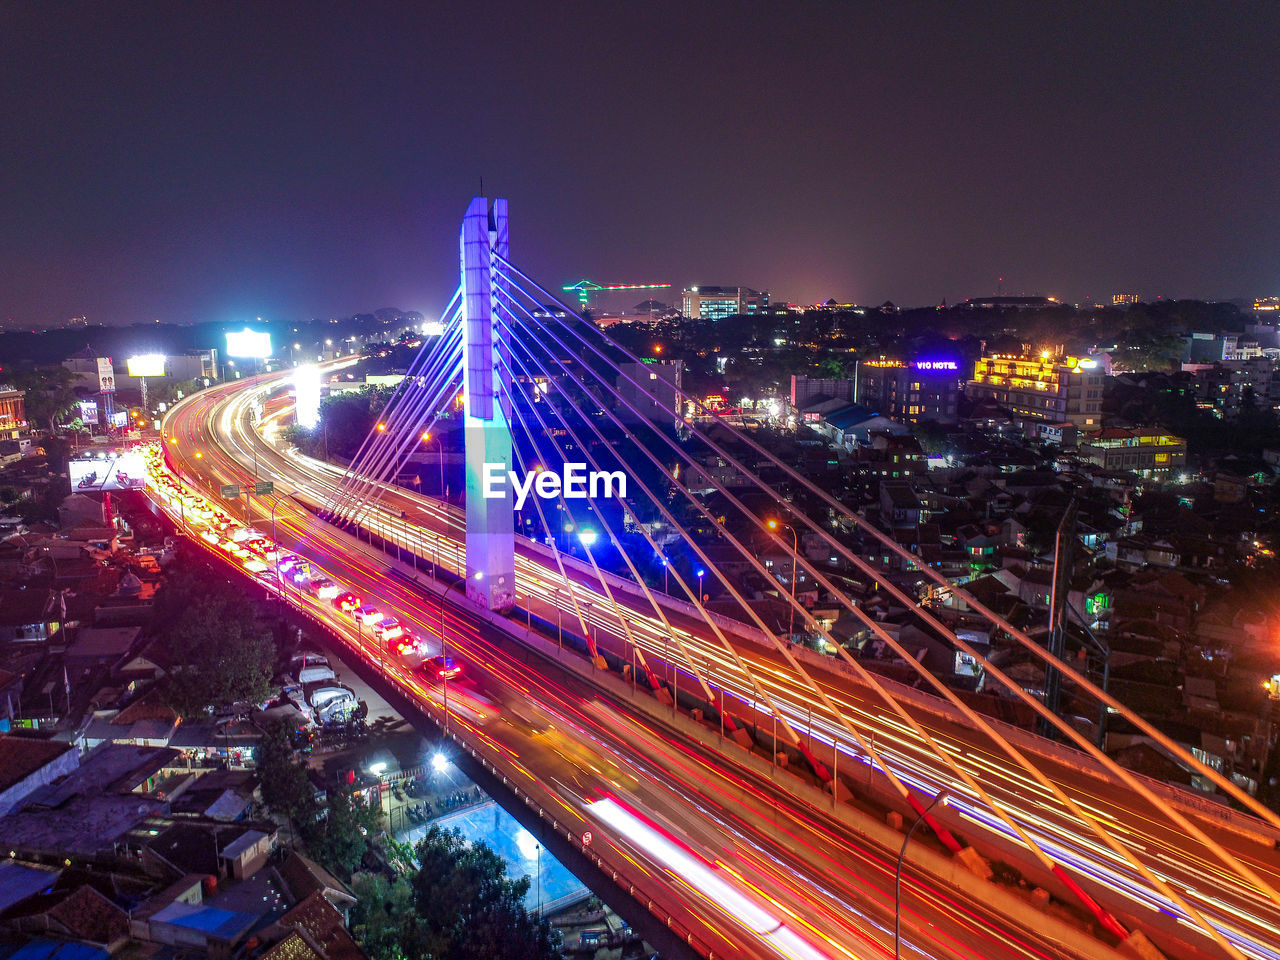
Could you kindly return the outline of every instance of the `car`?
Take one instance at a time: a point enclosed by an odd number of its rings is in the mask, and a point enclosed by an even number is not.
[[[424,661],[419,668],[420,672],[429,679],[440,681],[457,677],[461,672],[461,667],[454,658],[447,656],[434,656]]]
[[[389,639],[388,646],[390,652],[394,655],[405,657],[421,655],[424,651],[423,643],[420,638],[410,633],[402,631],[399,635]]]
[[[361,598],[351,592],[347,592],[339,595],[333,599],[333,604],[337,609],[348,612],[359,608],[363,602]]]
[[[269,540],[265,538],[256,538],[243,542],[245,547],[268,559],[274,558],[278,552],[277,546]]]
[[[400,621],[393,617],[388,616],[381,619],[372,625],[372,629],[379,638],[383,640],[389,640],[404,634],[405,630]]]
[[[319,599],[334,599],[339,593],[340,588],[335,582],[327,578],[322,577],[311,581],[309,588]]]
[[[351,614],[352,618],[364,625],[369,626],[382,619],[383,615],[374,605],[361,605],[353,609],[346,611]]]

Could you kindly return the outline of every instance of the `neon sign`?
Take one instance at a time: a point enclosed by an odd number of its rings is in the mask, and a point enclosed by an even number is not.
[[[954,371],[958,370],[958,366],[956,362],[952,361],[917,361],[913,364],[916,369],[921,370]]]

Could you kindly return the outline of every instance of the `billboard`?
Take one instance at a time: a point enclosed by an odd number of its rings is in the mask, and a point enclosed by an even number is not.
[[[304,365],[296,369],[293,375],[295,394],[295,418],[298,425],[309,430],[315,428],[319,423],[321,380],[319,368],[314,365]]]
[[[98,410],[98,405],[96,401],[83,401],[78,404],[80,421],[87,425],[96,425],[99,423]]]
[[[92,458],[69,460],[68,467],[71,489],[75,492],[87,493],[142,488],[144,484],[145,461],[140,451],[128,450],[117,453],[100,453]]]
[[[114,393],[116,388],[114,373],[111,358],[107,357],[96,357],[100,392],[105,393]]]
[[[266,332],[258,332],[245,328],[242,332],[226,332],[227,356],[238,358],[264,359],[272,356],[272,348],[270,334]]]
[[[127,358],[127,370],[129,376],[138,378],[147,377],[165,377],[166,357],[160,354],[149,354]]]

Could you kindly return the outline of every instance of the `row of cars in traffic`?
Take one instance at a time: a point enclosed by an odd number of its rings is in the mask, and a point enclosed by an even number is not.
[[[358,638],[367,630],[376,643],[384,644],[391,654],[410,664],[421,679],[431,682],[443,682],[460,677],[462,667],[454,658],[432,653],[429,645],[397,618],[386,614],[343,586],[308,559],[285,551],[268,537],[234,519],[222,509],[185,487],[168,471],[160,444],[147,444],[144,450],[148,491],[167,505],[189,531],[236,563],[243,571],[269,589],[285,594],[293,590],[319,604],[328,604],[356,626]],[[329,680],[335,675],[327,663],[292,665],[283,680],[285,695],[309,719],[319,723],[331,722],[329,718],[349,719],[356,708],[356,696],[344,697],[335,689],[342,686],[333,681],[334,690],[307,689],[309,685]],[[328,677],[318,675],[316,670],[328,670]]]

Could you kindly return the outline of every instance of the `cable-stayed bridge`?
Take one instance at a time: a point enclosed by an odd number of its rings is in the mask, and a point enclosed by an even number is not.
[[[284,536],[388,607],[418,612],[418,627],[503,688],[501,727],[477,717],[460,686],[451,705],[419,689],[457,736],[506,775],[527,776],[548,810],[592,833],[591,850],[611,844],[613,870],[659,913],[683,898],[693,915],[684,929],[699,952],[721,955],[874,956],[892,954],[896,841],[917,821],[906,884],[905,956],[1099,956],[1157,948],[1177,956],[1280,957],[1280,818],[1005,619],[950,582],[744,431],[713,418],[665,366],[651,366],[590,325],[514,264],[505,202],[475,199],[465,214],[460,241],[461,284],[442,315],[444,333],[426,345],[346,471],[276,450],[244,416],[256,398],[280,384],[272,377],[194,397],[167,420],[168,454],[193,479],[235,479],[252,463],[297,495],[283,503]],[[1115,763],[1074,720],[1059,716],[991,661],[914,582],[944,590],[1033,661],[1059,672],[1070,692],[1123,718],[1240,807],[1241,813],[1140,777]],[[880,619],[859,601],[869,588],[889,599],[912,625],[974,660],[990,688],[1035,714],[1054,740],[994,720],[924,667],[902,639],[902,623]],[[465,508],[429,501],[394,486],[401,465],[456,416],[460,397],[466,467]],[[790,589],[801,575],[915,674],[906,685],[868,669]],[[497,633],[545,656],[517,667]],[[564,465],[578,463],[598,495],[579,497]],[[360,538],[392,554],[393,580],[371,559]],[[517,720],[523,699],[555,716]],[[386,655],[357,631],[356,644],[386,667]],[[823,641],[824,655],[793,642],[799,631]],[[413,600],[414,577],[441,605]],[[774,604],[763,604],[751,584],[770,584]],[[545,756],[551,729],[570,739]],[[1061,904],[1043,911],[1035,886]]]

